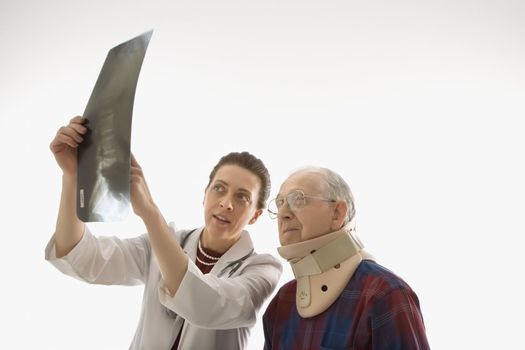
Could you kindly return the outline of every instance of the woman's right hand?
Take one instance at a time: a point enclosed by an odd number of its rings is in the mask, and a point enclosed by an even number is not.
[[[86,121],[86,119],[80,116],[76,116],[70,120],[69,124],[60,128],[51,143],[50,148],[59,166],[65,175],[72,176],[76,176],[77,172],[77,148],[80,143],[83,142],[83,135],[87,132],[87,128],[83,125]]]

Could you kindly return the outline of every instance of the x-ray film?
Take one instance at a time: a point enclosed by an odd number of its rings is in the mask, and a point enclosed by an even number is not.
[[[107,222],[123,220],[129,214],[130,202],[130,147],[132,116],[133,105],[137,82],[142,64],[152,33],[150,31],[117,46],[109,51],[83,115],[87,120],[85,126],[89,129],[78,149],[77,202],[77,214],[80,220],[87,222]]]

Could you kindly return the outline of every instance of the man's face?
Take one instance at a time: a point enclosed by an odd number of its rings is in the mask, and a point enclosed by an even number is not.
[[[278,208],[278,221],[279,237],[281,245],[287,245],[311,239],[328,233],[334,231],[334,211],[335,203],[318,199],[309,198],[309,196],[327,199],[329,199],[325,193],[324,188],[324,182],[321,174],[310,172],[300,172],[289,177],[282,185],[277,198],[285,199],[283,204]],[[295,191],[302,191],[305,196],[304,206],[300,208],[290,208],[286,200],[286,196]]]

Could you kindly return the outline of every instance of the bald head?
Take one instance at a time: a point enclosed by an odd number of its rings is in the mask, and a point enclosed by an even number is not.
[[[286,245],[312,239],[317,237],[340,229],[348,220],[349,207],[347,199],[339,193],[338,185],[334,191],[334,183],[331,177],[331,173],[321,168],[306,168],[295,172],[288,177],[281,186],[276,200],[279,204],[278,215],[278,222],[281,245]],[[354,211],[351,196],[350,201],[352,205],[352,216]],[[347,193],[351,192],[346,184]]]
[[[311,174],[312,179],[316,179],[320,181],[320,185],[323,188],[324,194],[330,198],[338,200],[342,200],[346,202],[348,206],[347,219],[346,217],[345,223],[347,223],[355,217],[355,207],[353,195],[347,182],[338,174],[329,168],[308,166],[297,170],[290,175],[288,179],[296,175],[303,174]]]

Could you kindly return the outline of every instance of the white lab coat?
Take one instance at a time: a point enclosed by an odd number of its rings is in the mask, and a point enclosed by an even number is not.
[[[226,349],[231,350],[246,348],[250,329],[255,323],[257,312],[266,298],[270,296],[277,284],[283,268],[278,260],[268,254],[254,254],[245,259],[239,269],[229,276],[231,268],[226,268],[221,276],[221,272],[229,263],[247,255],[254,247],[247,231],[243,231],[241,237],[219,260],[210,272],[204,276],[194,262],[196,257],[197,243],[203,228],[198,229],[189,236],[183,247],[189,258],[187,271],[176,293],[172,298],[166,291],[147,234],[132,239],[120,239],[116,237],[94,237],[86,225],[82,239],[67,255],[59,259],[56,258],[54,235],[46,247],[45,258],[63,273],[89,283],[107,285],[111,284],[128,285],[145,284],[140,320],[130,349],[136,350],[140,349],[155,350],[170,349],[183,325],[179,349],[188,350]],[[190,230],[176,230],[170,222],[170,228],[179,242]]]

